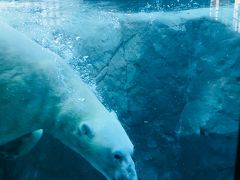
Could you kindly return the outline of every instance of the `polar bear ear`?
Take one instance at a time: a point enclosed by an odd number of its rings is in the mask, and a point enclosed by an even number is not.
[[[94,133],[93,130],[89,124],[85,122],[83,122],[79,125],[78,132],[80,136],[86,136],[90,138],[93,138],[94,137]]]

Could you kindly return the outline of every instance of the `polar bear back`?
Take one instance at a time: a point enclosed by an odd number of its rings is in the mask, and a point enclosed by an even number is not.
[[[0,144],[2,144],[38,129],[50,128],[56,119],[59,107],[63,109],[68,107],[68,105],[74,106],[76,104],[77,108],[82,114],[93,115],[106,110],[96,97],[82,81],[76,72],[56,54],[42,47],[25,36],[4,23],[0,22],[0,104]],[[84,99],[84,102],[78,102]],[[65,107],[60,107],[64,105]]]

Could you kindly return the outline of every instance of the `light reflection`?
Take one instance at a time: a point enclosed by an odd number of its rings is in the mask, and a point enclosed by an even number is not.
[[[210,16],[215,18],[217,21],[219,17],[219,12],[220,0],[211,0],[210,3]]]
[[[234,6],[233,17],[233,27],[235,31],[240,32],[240,17],[239,13],[240,9],[240,0],[235,0]]]
[[[59,26],[60,24],[60,4],[59,0],[53,0],[49,1],[45,1],[41,2],[41,7],[43,11],[42,12],[42,16],[44,19],[43,25],[44,23],[44,25],[55,26]]]
[[[233,15],[231,18],[232,20],[232,24],[234,31],[239,32],[240,32],[240,0],[234,0]],[[220,0],[211,0],[210,3],[210,11],[209,13],[210,17],[214,18],[216,20],[222,19],[220,20],[222,20],[226,17],[222,14],[225,12],[220,12]],[[225,7],[226,5],[231,8],[232,8],[232,3],[228,0],[221,0],[221,5],[222,3]]]

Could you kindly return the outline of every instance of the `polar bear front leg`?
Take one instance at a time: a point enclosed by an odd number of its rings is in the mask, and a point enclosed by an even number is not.
[[[9,160],[18,158],[19,157],[31,151],[34,146],[35,146],[42,136],[44,130],[40,129],[27,134],[10,142],[7,143],[0,146],[0,158],[9,159]]]

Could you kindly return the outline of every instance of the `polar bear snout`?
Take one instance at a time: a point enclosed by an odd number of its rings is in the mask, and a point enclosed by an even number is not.
[[[137,177],[136,173],[135,168],[134,168],[131,166],[129,166],[126,172],[127,173],[122,174],[114,179],[118,180],[137,180]]]
[[[127,155],[119,151],[117,151],[113,153],[113,157],[116,162],[117,162],[118,166],[117,170],[116,168],[115,177],[114,176],[113,180],[138,180],[135,168],[134,160],[133,162],[131,155]]]

